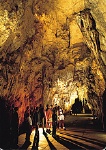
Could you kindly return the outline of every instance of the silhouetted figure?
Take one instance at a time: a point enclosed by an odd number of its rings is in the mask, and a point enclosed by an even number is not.
[[[33,119],[34,123],[33,124],[35,128],[36,128],[36,127],[38,123],[38,107],[36,107],[34,111],[34,114]]]
[[[44,131],[44,120],[45,116],[44,111],[44,106],[43,108],[42,104],[40,104],[39,109],[39,114],[40,124],[42,127]]]
[[[40,123],[41,120],[40,119],[41,115],[40,117],[39,107],[36,107],[35,111],[34,112],[34,120],[35,132],[33,144],[32,149],[38,149],[39,139],[39,126],[41,122]]]
[[[57,114],[57,128],[59,128],[59,118],[60,110],[60,106],[57,106],[56,112]]]
[[[12,144],[12,148],[18,148],[18,134],[19,122],[18,111],[18,107],[15,107],[12,115],[11,126],[11,136]]]
[[[38,149],[39,143],[39,125],[37,123],[36,128],[34,138],[32,149]]]
[[[30,108],[31,107],[27,106],[24,114],[24,121],[25,121],[28,115],[26,115],[30,113]]]
[[[34,117],[34,107],[31,107],[30,110],[30,114],[32,121],[32,126],[34,121],[34,119],[33,121]]]
[[[102,97],[103,99],[103,127],[106,132],[106,88],[105,90]]]
[[[26,141],[25,142],[30,145],[31,144],[30,140],[30,136],[32,131],[32,120],[30,114],[31,113],[26,113],[26,121],[25,119],[26,127]]]
[[[3,148],[4,148],[5,139],[4,135],[5,129],[5,116],[4,112],[5,108],[5,102],[3,98],[4,97],[0,97],[0,147]]]
[[[56,136],[56,132],[57,122],[57,116],[56,111],[57,110],[53,109],[52,120],[52,136],[55,137]]]
[[[11,148],[10,147],[10,121],[9,110],[10,108],[5,98],[4,97],[0,97],[0,148],[7,149]]]

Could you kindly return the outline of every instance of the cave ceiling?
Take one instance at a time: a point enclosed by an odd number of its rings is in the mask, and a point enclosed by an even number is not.
[[[15,105],[20,106],[20,113],[23,108],[29,104],[35,106],[43,102],[44,104],[51,103],[51,104],[58,103],[62,104],[65,99],[68,105],[72,104],[77,96],[82,100],[87,99],[90,104],[97,107],[100,103],[100,98],[102,95],[105,88],[106,74],[106,8],[106,0],[97,1],[99,0],[75,0],[66,0],[68,1],[60,0],[1,0],[0,3],[0,91],[1,95],[7,99],[12,103],[15,103]]]

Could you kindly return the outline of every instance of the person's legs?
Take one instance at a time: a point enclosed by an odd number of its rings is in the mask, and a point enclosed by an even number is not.
[[[46,116],[46,130],[48,126],[48,120]]]
[[[48,121],[48,133],[51,133],[52,123],[51,121]]]
[[[18,130],[13,130],[11,134],[11,139],[10,144],[12,148],[17,148],[18,146]]]
[[[26,133],[26,142],[29,142],[30,140],[30,132],[28,130]]]
[[[45,118],[43,116],[42,120],[42,124],[43,134],[45,131],[44,132],[45,123]]]
[[[52,128],[52,122],[49,122],[49,128]]]
[[[14,142],[16,149],[18,146],[18,132],[17,130],[15,134]]]
[[[61,123],[62,123],[60,119],[59,124],[59,128],[61,128]]]
[[[64,125],[64,120],[61,120],[61,126],[63,129]]]
[[[66,128],[65,127],[64,120],[62,120],[62,127],[65,131]]]
[[[29,144],[31,144],[30,140],[31,130],[31,125],[28,130],[26,132],[26,142]]]
[[[44,128],[44,116],[42,119],[42,128]]]
[[[57,123],[53,122],[52,127],[52,136],[56,136],[56,124]]]

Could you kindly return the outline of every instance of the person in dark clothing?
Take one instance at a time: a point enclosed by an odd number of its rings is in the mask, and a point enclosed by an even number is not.
[[[56,132],[57,122],[57,116],[56,111],[57,110],[53,109],[52,120],[52,136],[55,137],[56,136]]]
[[[34,110],[35,112],[34,107],[31,107],[30,110],[30,114],[32,121],[32,127],[34,124],[34,119],[33,121],[34,117]]]
[[[26,142],[29,146],[31,144],[30,140],[30,136],[32,131],[32,119],[30,113],[30,108],[31,107],[27,106],[24,114],[24,121],[25,127],[26,139],[25,144]]]
[[[30,113],[30,108],[31,107],[27,106],[24,114],[24,120],[26,120],[27,114]]]
[[[9,109],[6,99],[2,97],[0,97],[0,148],[5,149],[9,149],[10,147],[10,120],[9,111],[10,107]]]
[[[35,132],[33,144],[33,149],[38,147],[39,141],[39,130],[40,118],[39,111],[39,107],[36,107],[36,108],[34,112],[34,122]]]
[[[103,128],[105,132],[106,130],[106,88],[105,90],[102,97],[103,101]]]
[[[43,129],[44,129],[44,116],[45,118],[44,112],[44,108],[40,103],[39,110],[39,115],[40,123]]]
[[[38,107],[36,107],[34,112],[33,121],[34,119],[34,123],[35,129],[38,123]]]
[[[26,121],[25,119],[26,123],[26,141],[25,142],[30,145],[31,144],[30,140],[30,136],[32,131],[32,120],[29,112],[28,114],[27,112],[26,117]]]
[[[14,111],[12,115],[11,126],[11,131],[12,145],[13,148],[18,148],[18,135],[19,121],[18,113],[17,110],[18,112],[18,107],[16,107],[15,106]]]

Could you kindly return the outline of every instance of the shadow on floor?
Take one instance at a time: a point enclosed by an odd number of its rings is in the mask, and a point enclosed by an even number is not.
[[[95,146],[101,147],[101,149],[105,147],[106,145],[101,139],[101,141],[97,139],[88,137],[84,137],[84,132],[82,135],[78,135],[67,133],[63,131],[62,133],[61,131],[59,136],[58,134],[55,138],[55,140],[69,149],[77,150],[80,149],[80,150],[85,149],[83,150],[87,149],[94,150],[95,148]]]
[[[29,143],[25,142],[19,149],[19,150],[22,149],[27,150],[27,149],[31,143]]]
[[[65,138],[61,136],[57,136],[53,138],[55,139],[55,140],[64,146],[68,149],[79,150],[80,149],[81,150],[85,150],[79,146],[78,146],[72,142],[68,139]]]
[[[43,133],[46,139],[51,150],[57,150],[53,144],[52,144],[48,138],[47,133],[45,132]]]

